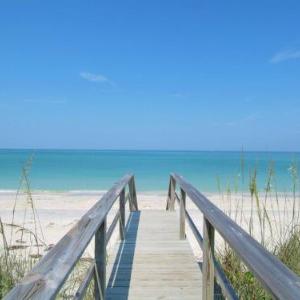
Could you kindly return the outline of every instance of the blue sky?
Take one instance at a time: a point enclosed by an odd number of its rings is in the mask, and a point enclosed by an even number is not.
[[[166,1],[63,1],[27,1],[2,0],[0,7],[0,148],[78,148],[107,149],[179,149],[202,150],[264,150],[300,151],[300,1]]]

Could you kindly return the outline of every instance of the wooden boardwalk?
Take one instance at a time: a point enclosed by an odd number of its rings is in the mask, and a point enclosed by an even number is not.
[[[92,239],[95,240],[95,256],[74,295],[74,300],[83,300],[93,278],[95,283],[93,296],[95,300],[112,299],[194,299],[213,300],[220,299],[238,300],[239,298],[215,256],[215,231],[218,232],[266,290],[275,299],[288,300],[300,300],[300,278],[248,234],[181,176],[174,174],[170,175],[167,203],[167,211],[159,210],[150,210],[138,211],[138,204],[134,178],[133,174],[127,174],[118,181],[102,197],[74,226],[33,268],[3,299],[8,300],[50,300],[55,299]],[[188,242],[185,238],[185,225],[188,224],[192,234],[203,252],[202,271],[198,266]],[[203,215],[203,235],[198,230],[186,207],[186,198],[192,201]],[[119,228],[120,242],[114,247],[115,251],[107,258],[107,247],[115,228]],[[120,207],[107,229],[107,215],[117,200]],[[125,206],[128,202],[130,212],[125,229]],[[174,210],[176,200],[179,205],[179,215]]]
[[[179,216],[173,211],[145,210],[143,211],[131,212],[126,229],[126,238],[115,246],[115,251],[109,258],[108,266],[106,299],[117,299],[121,300],[126,299],[202,299],[202,278],[201,271],[194,257],[188,241],[179,239]]]

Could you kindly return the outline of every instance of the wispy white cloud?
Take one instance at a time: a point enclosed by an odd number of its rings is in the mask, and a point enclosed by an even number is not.
[[[105,76],[101,74],[95,74],[88,72],[81,72],[80,74],[81,78],[82,78],[88,81],[93,82],[106,83],[112,85],[114,85],[114,83]]]
[[[287,60],[296,59],[300,59],[300,50],[290,49],[291,50],[287,50],[279,52],[275,54],[274,54],[270,61],[270,63],[276,64]]]

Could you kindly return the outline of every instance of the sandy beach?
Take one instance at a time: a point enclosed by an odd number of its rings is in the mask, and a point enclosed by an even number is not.
[[[60,240],[84,214],[91,207],[101,198],[105,191],[81,191],[59,192],[33,192],[32,197],[36,214],[32,213],[31,203],[26,194],[20,194],[16,196],[16,191],[0,191],[0,215],[4,228],[7,243],[11,246],[17,248],[23,248],[33,254],[37,254],[37,247],[31,246],[36,244],[34,235],[24,231],[20,230],[20,226],[28,229],[33,233],[37,233],[40,245],[39,252],[42,255]],[[257,207],[255,200],[251,200],[251,195],[247,193],[228,194],[204,193],[211,201],[239,224],[247,231],[249,231],[249,224],[252,217],[253,229],[253,234],[256,239],[260,241],[260,228]],[[275,195],[269,196],[266,201],[266,210],[270,220],[271,226],[266,222],[265,226],[266,238],[265,236],[266,244],[271,243],[271,234],[277,239],[284,234],[284,230],[291,226],[293,201],[291,196],[287,196],[283,194],[279,194],[277,202]],[[145,192],[137,195],[139,208],[141,210],[151,209],[164,210],[166,206],[167,192]],[[187,204],[187,208],[201,233],[202,230],[202,214],[193,204],[188,198]],[[197,259],[201,260],[202,254],[187,225],[187,236],[194,253]],[[112,221],[118,206],[117,201],[108,216],[108,224]],[[109,250],[113,247],[114,243],[118,238],[117,230],[109,246]],[[221,247],[224,241],[217,234],[217,247]],[[92,256],[93,245],[90,245],[86,253],[87,256]],[[264,193],[260,197],[262,206],[264,200]],[[299,200],[296,204],[297,211],[299,211]],[[12,222],[18,226],[11,227]],[[12,214],[15,204],[15,215]],[[3,245],[3,238],[1,242]]]

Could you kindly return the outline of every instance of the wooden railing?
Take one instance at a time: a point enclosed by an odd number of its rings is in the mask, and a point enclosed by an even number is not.
[[[74,298],[82,300],[92,278],[95,278],[95,299],[104,299],[106,286],[106,246],[118,222],[121,239],[124,239],[125,221],[125,205],[127,200],[129,200],[130,210],[133,211],[138,209],[134,177],[133,175],[126,175],[107,192],[53,248],[48,252],[30,272],[26,275],[22,281],[18,284],[6,295],[5,299],[9,300],[22,299],[54,299],[59,292],[62,286],[87,247],[92,238],[95,237],[95,260],[89,269]],[[108,230],[106,229],[107,225],[107,215],[115,202],[119,197],[119,209]],[[128,184],[129,193],[125,196],[125,190]]]
[[[222,290],[224,296],[228,299],[238,299],[238,297],[215,257],[214,252],[214,233],[216,229],[219,233],[245,264],[267,291],[276,299],[300,299],[300,278],[289,269],[280,261],[276,257],[271,254],[231,219],[226,215],[195,188],[180,176],[176,174],[171,174],[169,188],[167,204],[167,210],[174,210],[176,199],[179,203],[180,209],[180,225],[179,238],[185,239],[185,221],[187,220],[196,239],[203,252],[203,263],[202,267],[203,283],[202,289],[203,291],[202,300],[214,299],[214,280],[216,279]],[[188,196],[203,214],[203,238],[199,232],[186,208],[186,196]],[[176,184],[180,190],[180,197],[176,191]]]

